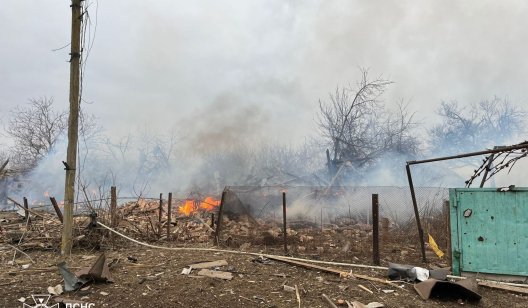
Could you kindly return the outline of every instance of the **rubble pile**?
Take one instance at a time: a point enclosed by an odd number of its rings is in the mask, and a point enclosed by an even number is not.
[[[39,210],[32,210],[27,219],[24,210],[18,211],[10,211],[0,212],[0,241],[5,244],[16,245],[18,248],[26,250],[35,249],[54,250],[59,249],[61,240],[62,224],[55,214]],[[73,241],[77,243],[86,237],[82,230],[89,222],[89,217],[75,217],[74,222],[75,228]]]

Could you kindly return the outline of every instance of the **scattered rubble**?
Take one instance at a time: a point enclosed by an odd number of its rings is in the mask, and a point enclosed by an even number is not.
[[[78,268],[72,273],[63,262],[57,266],[64,279],[64,287],[56,282],[46,283],[47,291],[57,303],[88,303],[87,298],[69,299],[72,290],[112,298],[119,292],[115,289],[101,289],[94,285],[91,290],[87,285],[94,282],[112,282],[113,278],[109,271],[119,271],[121,275],[133,267],[135,272],[145,268],[150,271],[133,276],[133,287],[141,288],[138,294],[146,298],[157,292],[152,284],[167,284],[169,280],[195,281],[205,292],[207,283],[217,291],[216,298],[232,295],[241,302],[256,304],[270,303],[271,299],[265,294],[257,294],[258,286],[266,283],[265,277],[275,281],[274,296],[289,297],[289,306],[308,307],[315,297],[330,307],[346,306],[351,307],[382,307],[391,298],[397,298],[401,293],[418,295],[425,300],[444,296],[445,290],[455,294],[455,299],[474,300],[481,296],[473,286],[473,282],[468,279],[457,282],[446,280],[448,271],[441,268],[430,270],[417,266],[405,265],[389,262],[393,260],[404,260],[415,254],[416,247],[407,245],[388,246],[383,260],[389,267],[388,280],[367,266],[360,272],[341,269],[343,263],[335,262],[337,268],[316,265],[307,261],[297,261],[266,253],[282,243],[282,229],[279,224],[243,215],[232,217],[226,215],[223,219],[223,238],[219,244],[243,251],[261,251],[262,255],[244,259],[235,265],[229,257],[203,253],[200,258],[190,258],[170,264],[171,256],[164,255],[161,262],[154,263],[140,250],[124,252],[107,264],[105,254],[81,256],[82,262],[97,258],[92,266]],[[6,274],[13,277],[25,273],[39,274],[57,270],[54,268],[43,268],[36,266],[27,251],[43,251],[58,248],[60,236],[60,223],[56,215],[38,212],[29,222],[16,213],[4,215],[0,221],[0,230],[4,240],[1,252],[12,251],[21,258],[4,262],[12,268]],[[362,224],[347,225],[343,219],[335,224],[327,224],[323,232],[310,226],[298,229],[286,228],[289,251],[302,257],[317,260],[330,256],[339,260],[354,260],[366,262],[364,257],[369,255],[370,227]],[[167,221],[159,215],[159,200],[139,200],[124,204],[118,208],[118,222],[115,228],[135,238],[151,241],[166,241]],[[171,242],[176,243],[190,243],[207,247],[213,243],[215,230],[215,221],[211,220],[213,212],[202,209],[191,213],[187,216],[174,216],[170,225]],[[89,228],[92,217],[76,217],[76,233],[77,243],[86,242],[94,231]],[[485,281],[478,281],[478,285],[528,295],[528,287],[503,285]],[[110,240],[102,230],[98,230],[99,243],[104,239],[106,248],[126,240],[117,237]],[[399,280],[413,281],[416,292],[410,292]],[[307,269],[303,279],[296,278],[297,268]],[[241,293],[247,285],[254,285],[252,293]],[[445,260],[438,258],[428,266],[436,264],[444,265]],[[167,203],[162,201],[162,213],[166,213]],[[181,266],[185,266],[177,277],[168,272],[178,273]],[[318,293],[318,288],[327,288],[324,294]],[[353,298],[344,294],[353,294],[360,297]],[[393,234],[392,240],[399,240]],[[127,282],[119,281],[120,285]]]

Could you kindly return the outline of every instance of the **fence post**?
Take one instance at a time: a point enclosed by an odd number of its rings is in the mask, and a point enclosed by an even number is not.
[[[373,261],[374,265],[380,265],[379,244],[379,203],[378,194],[373,194],[372,197],[372,211],[373,239],[372,243],[373,251]]]
[[[451,255],[451,236],[450,215],[450,203],[447,199],[446,201],[445,199],[443,209],[444,215],[444,219],[446,235],[446,251],[448,263],[451,267],[452,266],[451,261],[452,260]]]
[[[158,220],[158,236],[161,237],[162,227],[162,211],[163,201],[162,197],[163,195],[164,194],[160,193],[159,199],[159,203]]]
[[[172,193],[171,191],[168,195],[168,201],[167,218],[167,240],[171,239],[170,238],[170,234],[171,218],[171,213],[172,197]]]
[[[29,209],[28,201],[26,197],[23,197],[23,201],[25,210],[25,219],[28,224],[30,221],[30,217],[28,209]]]
[[[111,186],[111,200],[110,209],[111,223],[111,227],[114,228],[116,227],[117,221],[116,217],[117,201],[117,195],[116,188],[115,186]]]
[[[50,200],[54,208],[58,218],[59,219],[62,224],[63,222],[63,216],[61,211],[59,207],[55,198],[54,197],[50,197]]]
[[[221,228],[222,222],[223,210],[225,199],[227,193],[227,189],[223,189],[225,190],[222,192],[221,200],[219,208],[218,216],[216,226],[215,235],[216,241],[216,245],[219,245]]]
[[[287,244],[287,229],[286,206],[286,192],[282,192],[283,213],[283,228],[284,246],[284,251],[286,255],[288,251]]]
[[[323,207],[321,204],[320,217],[320,221],[321,233],[325,232],[324,231],[323,224]]]

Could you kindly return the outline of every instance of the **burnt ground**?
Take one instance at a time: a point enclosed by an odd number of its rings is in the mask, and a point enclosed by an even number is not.
[[[274,261],[267,264],[254,262],[255,256],[201,251],[170,251],[144,247],[119,239],[112,247],[100,246],[100,250],[77,247],[66,261],[71,269],[92,265],[104,250],[108,261],[117,260],[111,271],[115,282],[92,284],[80,290],[61,295],[68,298],[94,303],[96,307],[298,307],[295,292],[285,291],[283,285],[297,286],[300,292],[301,307],[330,307],[321,297],[323,293],[334,300],[357,300],[366,304],[373,301],[383,303],[387,307],[458,307],[462,305],[480,307],[528,307],[527,297],[498,290],[478,287],[483,299],[476,303],[463,301],[434,299],[425,301],[420,298],[410,283],[399,282],[400,288],[362,280],[340,278],[336,275]],[[61,283],[62,279],[55,265],[62,260],[56,249],[46,250],[33,249],[25,251],[34,261],[28,269],[22,269],[21,265],[31,263],[26,256],[18,253],[15,264],[9,265],[15,251],[5,244],[0,252],[0,307],[23,307],[18,298],[25,297],[27,304],[33,304],[30,294],[47,294],[47,288]],[[348,241],[349,235],[329,230],[322,233],[306,234],[301,243],[299,238],[292,237],[291,254],[297,257],[362,264],[371,264],[370,244],[366,241]],[[417,247],[407,243],[409,239],[396,236],[382,244],[381,258],[383,267],[390,261],[411,264],[429,268],[445,265],[444,261],[431,256],[429,264],[421,264]],[[231,281],[198,276],[194,272],[187,276],[181,274],[182,269],[193,262],[227,259],[228,265],[220,269],[234,273]],[[251,244],[247,251],[282,255],[283,251],[280,243],[270,244]],[[380,278],[386,278],[386,271],[354,268],[354,273]],[[211,243],[187,243],[186,247],[213,247]],[[158,241],[155,245],[176,246],[175,242]],[[372,294],[360,288],[359,284],[371,290]],[[347,267],[331,266],[348,272]],[[130,256],[138,260],[134,263],[127,259]],[[396,291],[387,294],[382,291],[388,289]]]

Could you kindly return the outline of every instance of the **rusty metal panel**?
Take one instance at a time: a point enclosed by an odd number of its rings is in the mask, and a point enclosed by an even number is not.
[[[528,188],[499,189],[481,188],[459,188],[450,190],[450,202],[453,272],[458,275],[462,272],[468,272],[528,276],[528,265],[526,257],[528,253]]]

